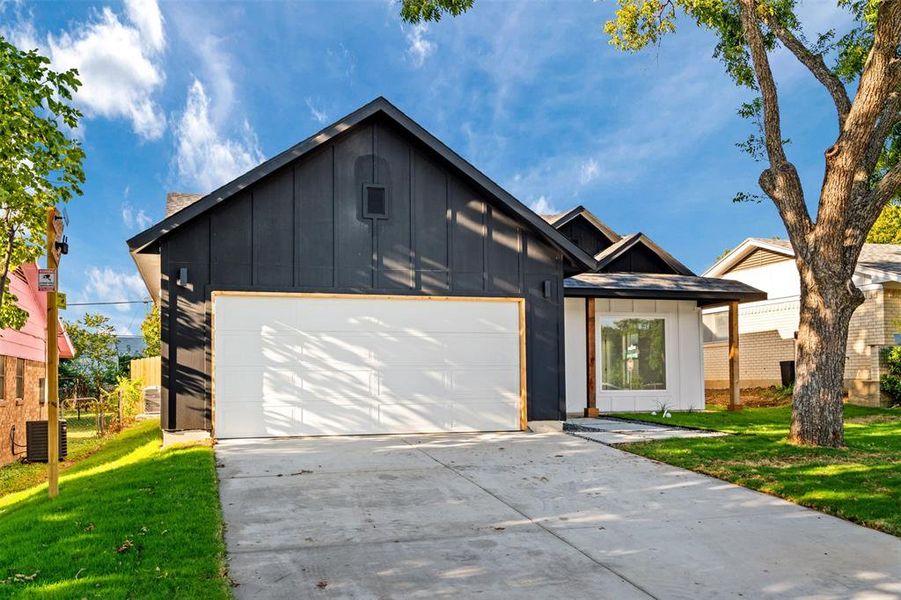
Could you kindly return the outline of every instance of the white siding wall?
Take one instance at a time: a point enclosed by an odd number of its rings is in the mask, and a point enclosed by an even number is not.
[[[747,303],[739,305],[739,331],[740,335],[763,332],[776,331],[782,339],[793,339],[799,325],[799,297],[795,297]],[[724,313],[728,312],[728,307],[718,307],[704,310],[704,314]]]
[[[598,374],[597,408],[602,412],[653,411],[664,403],[673,410],[703,409],[705,405],[704,397],[701,325],[701,312],[693,301],[677,301],[630,299],[596,299],[596,319],[606,316],[663,316],[665,320],[667,389],[656,391],[606,391],[600,389],[601,356],[597,361]],[[585,299],[567,298],[565,304],[567,413],[581,413],[586,406],[585,359]],[[597,330],[597,350],[601,351],[599,324]]]
[[[796,265],[793,258],[786,258],[786,260],[757,267],[735,270],[722,275],[722,278],[740,281],[763,291],[767,292],[769,300],[800,295],[800,281]]]

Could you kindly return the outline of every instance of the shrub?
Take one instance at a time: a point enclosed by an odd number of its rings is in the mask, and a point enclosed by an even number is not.
[[[886,366],[887,372],[881,376],[880,383],[880,389],[890,398],[893,405],[901,404],[901,346],[893,346],[884,349],[882,355],[883,360]]]
[[[100,412],[108,411],[115,414],[118,430],[132,422],[138,414],[142,413],[143,385],[140,379],[133,379],[123,376],[118,376],[116,386],[107,392],[102,393],[102,406],[98,406]],[[119,405],[121,397],[121,421],[119,417]]]

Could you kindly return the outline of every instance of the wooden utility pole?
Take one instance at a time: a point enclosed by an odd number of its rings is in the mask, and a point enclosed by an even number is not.
[[[46,369],[48,420],[48,494],[50,498],[55,498],[58,494],[59,458],[59,414],[58,391],[58,365],[59,361],[58,344],[58,316],[57,295],[56,291],[48,291],[46,296],[47,302],[47,356]],[[47,269],[56,271],[56,286],[59,286],[58,275],[58,258],[56,244],[59,232],[56,222],[57,218],[56,208],[51,208],[48,213],[47,236]]]

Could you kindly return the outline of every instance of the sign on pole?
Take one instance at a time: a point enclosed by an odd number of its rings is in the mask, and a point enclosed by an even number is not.
[[[38,291],[43,292],[53,292],[57,291],[57,269],[49,268],[45,269],[39,269],[38,274]]]
[[[67,310],[67,298],[65,293],[59,292],[57,294],[57,308],[61,310]]]

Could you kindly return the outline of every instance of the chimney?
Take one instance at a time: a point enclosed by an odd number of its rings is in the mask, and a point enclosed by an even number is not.
[[[168,192],[166,196],[166,211],[165,216],[168,217],[192,204],[204,196],[201,194],[197,194],[173,192]]]

